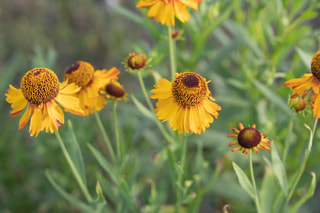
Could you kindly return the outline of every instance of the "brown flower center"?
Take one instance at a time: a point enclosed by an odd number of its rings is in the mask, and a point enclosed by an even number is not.
[[[261,141],[261,133],[256,129],[251,127],[247,127],[247,128],[242,129],[238,135],[238,141],[239,145],[240,145],[245,148],[252,148],[257,146]]]
[[[23,77],[20,84],[20,87],[24,96],[30,103],[35,104],[46,103],[51,100],[52,100],[58,95],[59,91],[59,83],[58,79],[56,75],[52,70],[45,68],[34,68],[26,73]]]
[[[75,64],[74,64],[65,70],[64,80],[68,80],[69,83],[74,83],[82,88],[86,86],[93,80],[94,74],[94,67],[89,63],[81,61],[79,61]]]
[[[204,79],[199,75],[195,73],[187,72],[182,74],[181,74],[174,79],[172,85],[172,92],[173,96],[177,102],[183,106],[195,106],[199,104],[203,99],[207,97],[208,89],[207,84]]]
[[[311,64],[311,71],[314,76],[319,80],[320,80],[320,51],[316,52],[318,53],[315,53],[312,59]]]
[[[123,87],[119,83],[115,81],[111,81],[106,87],[106,91],[108,94],[117,98],[123,97],[125,95],[125,91]]]

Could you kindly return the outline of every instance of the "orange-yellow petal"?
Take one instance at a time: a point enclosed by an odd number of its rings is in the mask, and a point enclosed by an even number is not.
[[[13,117],[19,114],[26,106],[28,102],[23,95],[21,89],[17,89],[11,85],[9,85],[9,89],[6,91],[9,92],[5,94],[6,98],[6,101],[11,104],[11,106],[12,110],[10,111],[11,115],[11,117]]]
[[[177,17],[180,21],[184,23],[189,20],[190,16],[190,15],[185,5],[179,2],[176,2],[174,5],[174,10]]]
[[[32,113],[32,104],[29,104],[25,112],[21,118],[20,117],[19,124],[19,130],[25,127],[25,126],[28,122]]]

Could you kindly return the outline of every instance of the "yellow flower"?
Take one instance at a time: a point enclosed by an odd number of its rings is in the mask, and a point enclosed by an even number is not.
[[[95,110],[99,111],[103,109],[107,102],[104,96],[99,93],[101,89],[107,85],[111,80],[117,80],[119,75],[120,71],[114,67],[109,70],[104,69],[95,71],[92,65],[86,62],[82,61],[78,61],[77,63],[66,69],[64,79],[69,82],[74,83],[82,88],[77,94],[79,98],[80,102],[80,108],[84,111],[86,115],[92,114]]]
[[[106,95],[106,98],[111,98],[115,100],[121,101],[124,98],[128,97],[128,95],[125,91],[122,85],[117,81],[111,80],[102,91],[103,92],[101,93]]]
[[[206,81],[206,79],[195,73],[186,72],[184,73],[176,74],[176,78],[171,82],[163,78],[155,85],[155,89],[151,91],[154,95],[149,98],[158,99],[155,111],[158,118],[163,121],[169,121],[170,127],[173,127],[174,131],[178,130],[178,134],[182,134],[184,129],[186,133],[195,133],[199,134],[211,125],[208,125],[214,121],[213,117],[218,118],[218,111],[222,109],[218,104],[214,103],[215,99],[213,98],[207,84],[211,81]]]
[[[320,117],[320,51],[316,52],[318,53],[315,53],[312,59],[311,64],[311,70],[312,74],[305,74],[301,77],[303,78],[292,79],[286,82],[284,86],[287,87],[292,87],[293,89],[291,98],[295,98],[301,95],[304,99],[308,94],[311,96],[310,101],[311,109],[313,112],[313,116],[317,118],[318,120]]]
[[[36,136],[43,130],[52,133],[64,124],[64,114],[63,112],[56,102],[58,102],[65,110],[78,115],[84,116],[84,113],[79,106],[79,99],[74,95],[81,89],[74,84],[67,84],[64,82],[60,84],[55,73],[49,69],[45,68],[34,68],[26,73],[23,77],[20,84],[20,90],[11,85],[10,84],[6,94],[6,101],[11,104],[12,111],[10,112],[12,117],[17,115],[23,111],[26,107],[26,109],[19,122],[19,130],[25,127],[31,116],[29,131],[31,136],[36,135]]]
[[[174,26],[175,24],[175,17],[177,17],[180,21],[184,23],[189,20],[190,16],[190,15],[186,7],[189,7],[197,11],[198,9],[198,4],[202,2],[202,0],[140,0],[137,4],[138,9],[139,8],[149,8],[147,15],[148,17],[155,18],[155,21],[159,22],[163,25],[170,25]]]
[[[139,71],[144,69],[149,66],[148,65],[149,60],[148,60],[146,55],[142,55],[141,53],[135,54],[137,53],[129,53],[129,55],[125,58],[124,63],[125,61],[125,66],[129,71],[133,70],[134,71]]]
[[[231,130],[235,133],[228,134],[228,138],[229,137],[237,138],[237,141],[229,143],[229,146],[239,145],[237,147],[232,149],[232,152],[239,151],[237,150],[242,150],[242,153],[248,154],[250,149],[252,149],[255,153],[259,152],[258,148],[261,149],[265,149],[269,151],[271,150],[269,139],[265,138],[264,134],[259,132],[256,128],[256,125],[254,124],[250,127],[244,128],[243,124],[239,122],[239,126],[240,130],[234,128]]]

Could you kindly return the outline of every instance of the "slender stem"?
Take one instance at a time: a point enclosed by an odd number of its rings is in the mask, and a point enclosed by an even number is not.
[[[111,156],[111,159],[114,161],[112,162],[116,162],[116,159],[114,151],[108,136],[103,125],[99,115],[97,111],[94,111],[95,117],[98,124],[98,126],[103,136],[104,140],[105,143]]]
[[[77,170],[66,148],[60,135],[58,131],[55,131],[55,134],[59,142],[59,144],[66,159],[70,167],[72,172],[80,187],[82,191],[88,202],[91,202],[92,200],[92,198],[87,188],[82,180],[80,175]]]
[[[184,133],[181,143],[182,141],[181,150],[181,155],[180,166],[181,170],[178,175],[178,179],[177,183],[179,183],[182,187],[183,185],[183,177],[185,166],[185,162],[187,150],[187,146],[186,141],[187,141],[187,137]],[[182,194],[182,190],[178,184],[177,189],[177,199],[175,211],[177,213],[179,212],[183,195]]]
[[[168,33],[169,45],[170,57],[171,73],[171,79],[174,79],[175,77],[176,70],[175,57],[175,43],[173,38],[172,37],[172,32],[171,25],[169,25],[168,28]]]
[[[258,195],[257,190],[254,174],[253,168],[252,155],[252,150],[250,150],[249,154],[249,158],[250,170],[252,182],[254,189],[255,196],[255,200],[257,211],[259,213],[261,213],[261,209]]]
[[[149,96],[145,87],[144,82],[142,77],[141,72],[138,72],[138,76],[140,85],[146,101],[151,111],[154,111],[154,108],[150,100]]]
[[[308,159],[311,152],[312,145],[313,143],[313,139],[315,132],[316,127],[317,125],[318,119],[315,119],[313,128],[311,129],[313,130],[308,129],[310,130],[310,136],[308,145],[305,151],[305,156],[303,161],[301,165],[297,176],[292,186],[289,194],[286,200],[286,204],[288,204],[298,183],[303,173]]]
[[[113,103],[113,110],[114,126],[116,142],[117,153],[118,161],[120,161],[122,155],[121,150],[120,144],[119,133],[117,118],[117,114],[116,110],[118,101],[115,100]]]
[[[148,105],[150,110],[153,112],[154,112],[154,108],[150,100],[149,96],[145,87],[144,82],[143,80],[140,72],[138,72],[138,76],[140,85],[146,101]],[[160,121],[156,118],[154,119],[163,136],[165,137],[167,141],[171,143],[175,143],[175,142],[171,136],[167,133]]]
[[[282,161],[285,162],[288,152],[290,145],[291,138],[293,126],[293,121],[295,116],[295,112],[293,113],[292,113],[289,123],[287,137],[285,143],[283,157]]]

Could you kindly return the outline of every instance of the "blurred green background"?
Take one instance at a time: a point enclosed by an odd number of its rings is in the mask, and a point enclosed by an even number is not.
[[[188,145],[188,160],[192,163],[200,144],[205,164],[189,169],[188,178],[198,175],[206,181],[216,169],[216,162],[222,163],[223,167],[217,183],[203,198],[199,212],[220,212],[224,204],[229,203],[232,207],[231,212],[254,212],[250,198],[239,186],[230,161],[236,161],[243,169],[247,167],[247,156],[237,153],[231,153],[227,136],[240,120],[246,126],[253,123],[275,143],[279,151],[282,152],[291,112],[286,103],[291,90],[283,87],[284,81],[294,77],[300,77],[308,70],[310,55],[319,50],[319,3],[312,0],[255,1],[251,0],[227,1],[208,0],[201,4],[199,13],[192,11],[192,19],[184,25],[176,21],[176,29],[182,30],[184,39],[177,41],[177,59],[178,71],[196,71],[211,81],[210,86],[216,100],[223,107],[219,117],[204,134],[191,136]],[[22,130],[18,130],[18,123],[21,115],[10,119],[10,108],[4,97],[9,84],[19,88],[20,80],[25,72],[35,67],[45,66],[55,71],[62,81],[64,69],[79,60],[90,62],[96,69],[109,68],[115,66],[121,70],[119,80],[124,86],[127,92],[141,99],[142,95],[136,77],[124,71],[122,62],[129,52],[140,51],[152,58],[151,69],[168,76],[169,70],[168,61],[167,28],[142,15],[147,11],[134,8],[137,1],[119,0],[57,0],[53,1],[31,0],[0,1],[0,86],[2,95],[0,121],[0,212],[78,212],[54,190],[44,175],[46,169],[56,170],[63,174],[59,180],[74,196],[83,198],[62,155],[54,135],[42,133],[36,138],[28,136],[28,125]],[[155,130],[155,124],[136,109],[132,101],[119,104],[119,125],[125,142],[129,152],[135,154],[139,170],[137,183],[144,187],[148,178],[157,181],[161,202],[166,203],[172,202],[170,196],[169,177],[164,171],[166,167],[153,165],[150,157],[164,148],[163,137]],[[99,147],[102,139],[92,115],[81,119],[66,112],[66,120],[70,118],[80,142],[87,167],[87,175],[90,187],[94,189],[98,167],[84,143],[90,142]],[[292,175],[300,163],[308,136],[308,131],[301,125],[305,122],[309,124],[312,116],[309,111],[304,115],[298,115],[295,119],[295,126],[286,167],[288,175]],[[319,134],[316,134],[313,150],[296,196],[305,193],[310,177],[309,172],[314,171],[320,177],[320,153]],[[318,212],[320,195],[317,189],[315,196],[304,205],[301,212]],[[111,106],[107,105],[101,114],[106,128],[112,137]],[[146,73],[146,86],[151,90],[154,83],[152,77]],[[143,204],[148,191],[141,188],[141,195],[136,199]],[[255,156],[256,165],[261,165],[262,159],[260,155]],[[256,174],[262,178],[264,168],[260,167]],[[270,158],[270,153],[261,150],[261,154]],[[63,136],[67,127],[63,126],[60,131]]]

